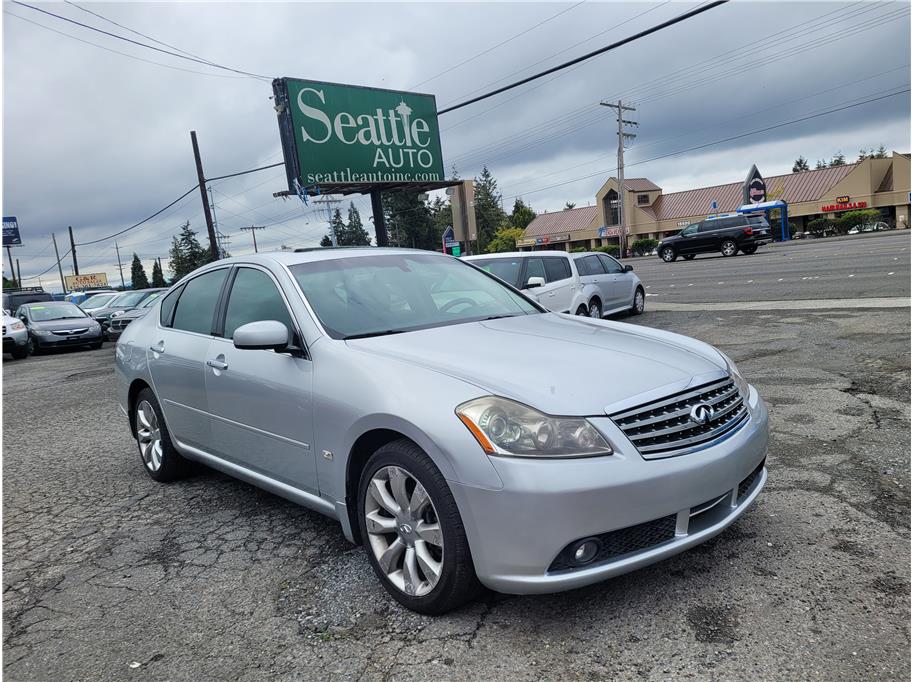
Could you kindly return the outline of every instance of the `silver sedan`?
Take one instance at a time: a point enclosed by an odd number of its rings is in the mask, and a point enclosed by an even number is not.
[[[766,405],[725,355],[704,343],[677,335],[610,321],[552,313],[500,280],[450,256],[411,250],[365,248],[264,254],[227,259],[207,265],[179,281],[144,317],[127,326],[117,345],[116,362],[120,400],[149,476],[163,482],[180,478],[188,459],[199,461],[339,520],[346,538],[362,546],[382,585],[403,605],[423,613],[442,613],[472,599],[483,586],[508,593],[554,592],[587,585],[673,555],[720,533],[747,509],[765,484],[768,431]]]

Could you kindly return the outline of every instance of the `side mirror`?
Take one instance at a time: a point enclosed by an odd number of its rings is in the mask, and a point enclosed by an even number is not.
[[[290,340],[290,333],[288,329],[283,323],[273,320],[264,320],[249,323],[237,328],[234,333],[233,340],[234,346],[239,349],[261,349],[279,351],[283,351],[288,347]]]
[[[632,265],[626,264],[628,265],[624,265],[624,272],[631,272],[634,270],[633,269]]]
[[[543,277],[533,276],[528,278],[527,282],[524,288],[529,289],[541,287],[545,285],[545,280]]]

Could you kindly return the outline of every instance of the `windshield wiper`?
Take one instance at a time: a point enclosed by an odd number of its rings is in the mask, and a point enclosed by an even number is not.
[[[343,340],[349,340],[381,336],[403,333],[407,330],[394,329],[386,330],[356,334],[343,337]]]
[[[513,317],[518,316],[525,313],[509,313],[511,314],[506,314],[492,315],[484,318],[480,321],[485,321],[494,320]]]

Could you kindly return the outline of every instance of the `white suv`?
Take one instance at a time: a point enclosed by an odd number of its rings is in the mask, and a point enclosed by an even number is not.
[[[599,317],[625,311],[640,315],[645,306],[645,294],[643,286],[630,265],[623,265],[610,256],[602,253],[570,253],[555,251],[501,253],[472,256],[464,258],[474,265],[496,276],[532,297],[551,311]]]

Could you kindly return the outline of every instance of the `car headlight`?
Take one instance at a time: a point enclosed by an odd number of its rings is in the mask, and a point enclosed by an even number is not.
[[[747,402],[749,394],[749,384],[740,372],[731,358],[721,351],[716,349],[726,363],[728,370],[732,377],[736,385],[743,400]]]
[[[17,321],[10,325],[11,330],[15,331],[19,331],[25,329],[25,326],[23,322],[19,321]]]
[[[494,396],[487,396],[463,403],[456,408],[456,414],[488,454],[524,457],[586,457],[612,454],[613,450],[601,434],[584,418],[553,417],[511,400]]]
[[[127,311],[115,311],[111,313],[110,318],[112,319],[124,314]]]
[[[38,329],[33,332],[40,336],[51,336],[53,332],[46,330]]]

